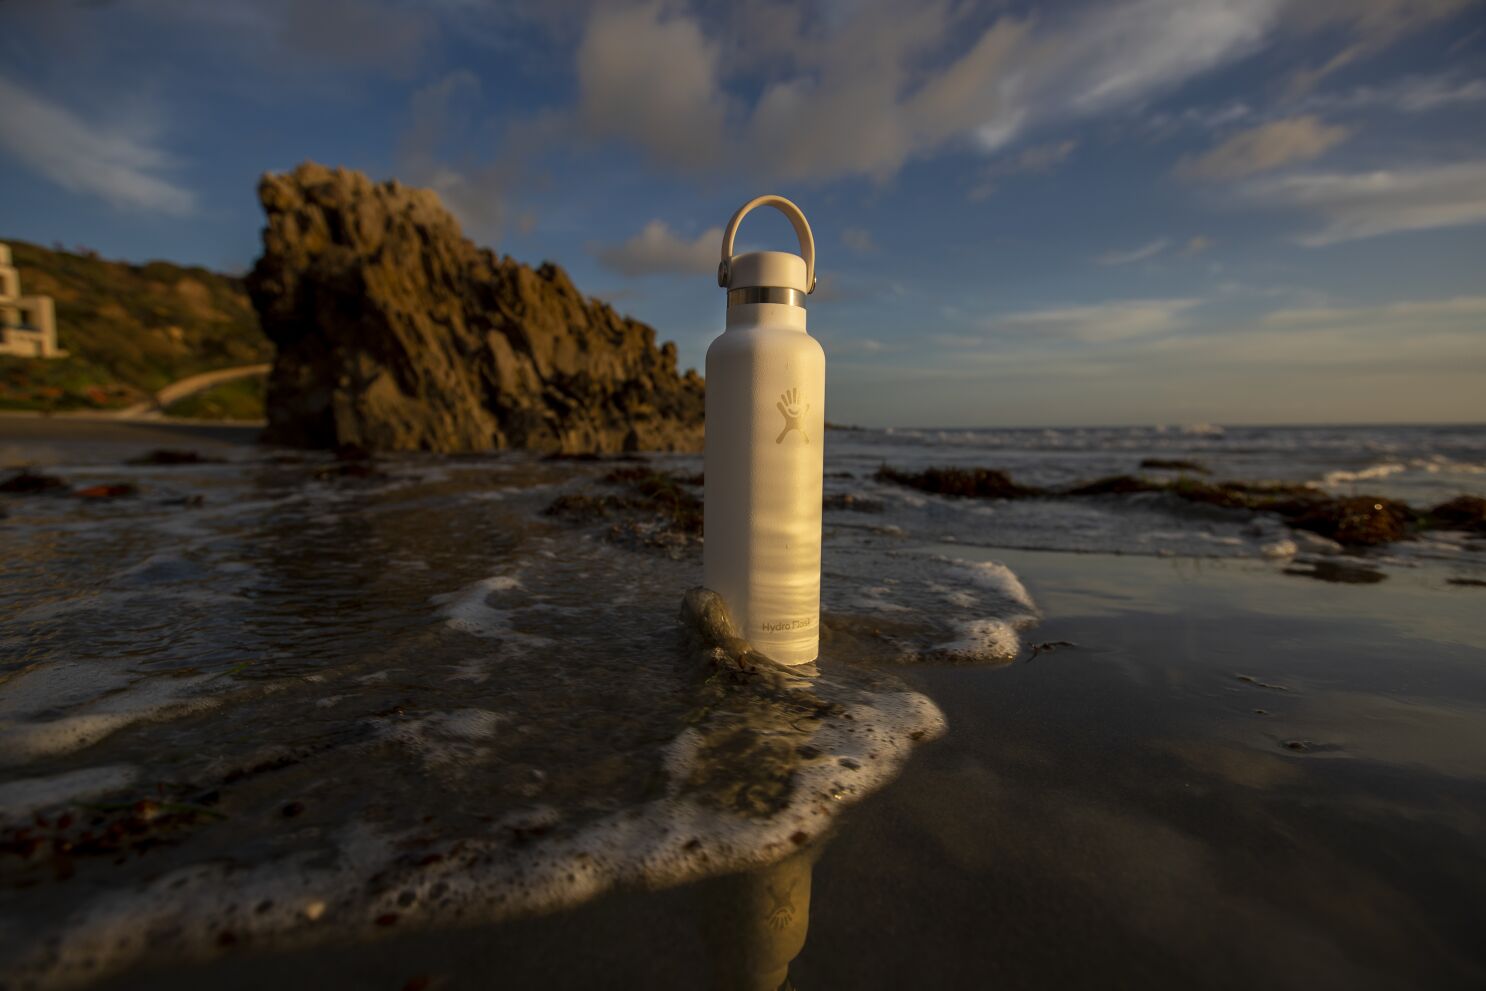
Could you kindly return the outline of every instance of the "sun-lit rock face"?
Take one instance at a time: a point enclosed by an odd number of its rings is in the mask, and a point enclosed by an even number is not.
[[[476,451],[503,448],[579,451],[698,450],[702,441],[703,383],[693,370],[678,376],[674,343],[655,346],[655,330],[579,293],[563,270],[549,262],[534,269],[469,242],[432,191],[374,182],[361,173],[306,163],[287,174],[265,174],[258,195],[267,215],[262,254],[247,281],[264,330],[278,348],[268,390],[268,441],[319,448],[353,444],[372,450]]]

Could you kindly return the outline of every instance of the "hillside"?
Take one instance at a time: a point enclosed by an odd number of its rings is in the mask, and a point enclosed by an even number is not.
[[[17,240],[0,238],[10,245],[25,294],[47,294],[55,299],[59,344],[70,356],[59,359],[24,359],[0,355],[0,409],[77,409],[117,407],[138,401],[171,382],[193,373],[272,360],[273,346],[260,331],[257,317],[240,279],[196,267],[156,261],[138,265],[101,259],[94,255],[54,250]],[[237,403],[233,415],[256,415]]]

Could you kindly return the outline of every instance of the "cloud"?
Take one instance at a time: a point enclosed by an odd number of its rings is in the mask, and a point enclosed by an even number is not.
[[[912,358],[894,362],[888,374],[900,387],[886,390],[865,371],[839,375],[833,387],[839,417],[855,422],[985,424],[989,399],[1009,422],[1116,423],[1203,422],[1377,422],[1379,418],[1418,422],[1465,422],[1478,418],[1486,296],[1469,296],[1277,309],[1255,316],[1229,316],[1218,299],[1207,303],[1164,300],[1109,303],[1021,314],[1014,330],[936,341],[940,348],[914,350]],[[1159,329],[1074,346],[1049,334],[1049,324],[1080,327],[1096,312],[1122,307],[1152,310],[1158,316],[1135,322],[1137,329]]]
[[[1363,173],[1314,173],[1285,176],[1253,183],[1245,190],[1246,199],[1267,207],[1312,212],[1324,222],[1320,228],[1298,237],[1299,242],[1312,247],[1405,231],[1467,225],[1486,222],[1486,159],[1451,164],[1409,167]]]
[[[485,164],[452,164],[445,144],[477,130],[482,87],[476,74],[461,68],[415,91],[409,101],[409,126],[398,141],[397,158],[398,172],[409,183],[433,189],[467,230],[472,228],[491,240],[497,237],[510,218],[509,191],[518,173],[516,161],[510,155]]]
[[[190,215],[195,209],[195,193],[162,176],[176,164],[170,155],[153,143],[154,134],[127,134],[106,123],[90,122],[8,80],[0,77],[0,148],[39,176],[71,191],[99,197],[115,207],[176,216]]]
[[[438,32],[436,14],[396,0],[257,0],[253,3],[224,3],[213,0],[132,0],[126,14],[153,22],[149,30],[156,35],[183,29],[189,32],[200,48],[242,58],[277,76],[302,70],[320,71],[327,67],[360,69],[404,78],[415,69]],[[74,7],[67,15],[74,31],[78,20],[87,16],[87,7],[126,7],[98,1]]]
[[[1171,242],[1166,238],[1160,238],[1146,244],[1133,249],[1107,252],[1095,258],[1095,262],[1102,266],[1118,266],[1138,262],[1154,257],[1166,249]]]
[[[1034,310],[996,316],[985,321],[984,326],[992,337],[1044,340],[1070,340],[1088,343],[1124,341],[1167,334],[1186,326],[1184,315],[1201,304],[1201,300],[1190,298],[1121,300],[1085,305]]]
[[[688,172],[727,168],[752,175],[806,181],[856,175],[884,181],[912,158],[929,155],[952,143],[972,143],[992,152],[1051,122],[1083,118],[1132,106],[1258,49],[1273,29],[1283,0],[1104,0],[1086,3],[1055,19],[994,15],[974,5],[942,2],[907,6],[876,0],[817,14],[768,4],[768,17],[780,16],[787,29],[749,34],[747,43],[715,40],[732,35],[702,17],[657,3],[631,7],[596,6],[586,24],[577,57],[580,100],[575,122],[588,137],[626,141],[657,161]],[[740,0],[734,26],[753,24],[744,14],[764,10],[759,0]]]
[[[867,254],[877,251],[877,246],[870,232],[866,229],[855,227],[848,227],[842,231],[841,236],[842,241],[848,249],[858,254]]]
[[[1286,11],[1286,27],[1303,35],[1343,30],[1346,38],[1344,46],[1319,66],[1298,71],[1291,77],[1289,87],[1292,94],[1298,95],[1308,91],[1319,81],[1335,72],[1384,49],[1400,38],[1452,17],[1473,5],[1477,0],[1302,0],[1288,4]]]
[[[421,13],[402,5],[369,0],[289,0],[278,12],[277,42],[285,49],[318,61],[330,61],[353,66],[379,68],[399,75],[411,72],[427,47],[434,32],[431,20]]]
[[[1315,307],[1289,308],[1271,311],[1264,316],[1263,323],[1269,327],[1371,327],[1375,329],[1390,327],[1406,330],[1426,322],[1451,321],[1457,318],[1486,317],[1486,296],[1458,296],[1433,300],[1403,301],[1364,307]]]
[[[715,272],[719,261],[723,232],[721,227],[710,228],[690,242],[678,236],[663,220],[651,220],[638,234],[619,244],[595,247],[593,252],[602,266],[621,275],[638,276],[661,274],[703,274]]]
[[[1177,174],[1189,178],[1222,180],[1239,178],[1291,164],[1313,160],[1348,137],[1350,131],[1346,127],[1325,124],[1316,116],[1308,115],[1271,122],[1237,133],[1201,156],[1181,158],[1176,168]]]
[[[1352,111],[1377,108],[1403,113],[1422,113],[1445,107],[1486,101],[1486,79],[1463,79],[1453,75],[1442,74],[1433,76],[1410,76],[1380,84],[1359,86],[1345,93],[1314,94],[1303,101],[1306,107],[1329,111]]]
[[[633,7],[610,5],[595,7],[577,51],[579,98],[578,119],[588,135],[600,138],[618,138],[637,145],[662,162],[691,169],[712,168],[721,156],[723,128],[728,115],[728,102],[718,85],[718,45],[705,37],[696,18],[666,12],[657,2]]]
[[[1000,179],[1019,174],[1044,174],[1052,171],[1068,159],[1079,145],[1077,139],[1066,139],[1060,141],[1031,146],[1014,155],[1004,156],[990,163],[981,173],[981,177],[967,193],[970,199],[978,201],[988,198],[996,189]]]
[[[1202,253],[1212,247],[1214,243],[1213,239],[1205,235],[1198,234],[1191,237],[1186,243],[1182,250],[1183,254],[1189,256],[1195,256]]]

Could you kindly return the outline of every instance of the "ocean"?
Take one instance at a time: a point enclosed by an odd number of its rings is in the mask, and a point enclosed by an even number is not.
[[[130,485],[118,497],[0,496],[0,921],[0,987],[159,986],[360,986],[404,987],[467,986],[483,974],[535,975],[549,986],[592,986],[595,975],[642,974],[659,986],[817,987],[1062,985],[1117,971],[1158,985],[1203,980],[1202,960],[1244,959],[1230,973],[1281,985],[1343,972],[1390,987],[1413,963],[1449,987],[1486,974],[1468,920],[1483,921],[1486,757],[1485,541],[1447,530],[1354,555],[1268,516],[1177,504],[1160,494],[1004,501],[944,498],[874,478],[878,468],[987,467],[1050,489],[1121,473],[1174,477],[1146,459],[1194,461],[1214,480],[1282,481],[1430,506],[1461,494],[1486,495],[1486,426],[831,430],[827,442],[822,660],[791,678],[745,678],[709,663],[677,619],[683,591],[701,582],[697,540],[614,510],[588,520],[549,512],[561,497],[614,492],[609,473],[643,464],[698,494],[699,455],[555,461],[528,454],[387,456],[369,465],[225,440],[226,433],[9,419],[0,424],[0,462],[31,464],[71,486]],[[125,463],[151,447],[188,448],[212,460],[175,466]],[[1061,916],[1087,938],[1060,957],[1058,935],[1024,925]],[[1264,920],[1288,889],[1308,924]],[[1381,939],[1371,914],[1414,913],[1413,921]],[[979,928],[1006,932],[993,961]],[[1320,894],[1341,885],[1368,913]],[[1185,917],[1196,903],[1215,906],[1206,924]],[[1276,792],[1310,810],[1275,811]],[[1269,938],[1272,958],[1243,950]]]

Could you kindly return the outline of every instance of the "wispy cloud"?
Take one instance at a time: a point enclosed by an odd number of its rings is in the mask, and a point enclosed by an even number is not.
[[[1477,316],[1486,316],[1486,296],[1475,295],[1425,300],[1408,300],[1370,306],[1336,306],[1289,308],[1270,311],[1263,318],[1264,325],[1280,327],[1360,326],[1409,328],[1428,321],[1450,321]]]
[[[458,69],[414,91],[409,100],[409,125],[398,141],[397,165],[400,176],[411,183],[432,188],[469,233],[491,241],[499,238],[514,212],[517,227],[529,227],[534,221],[530,212],[516,212],[511,205],[511,191],[521,174],[520,162],[516,153],[505,153],[494,160],[477,163],[449,151],[448,145],[481,127],[482,86],[478,76],[468,69]],[[513,148],[523,148],[522,142],[508,142]]]
[[[861,3],[830,17],[809,17],[769,3],[766,19],[786,18],[789,28],[749,39],[746,58],[721,43],[719,26],[687,11],[655,2],[627,7],[596,6],[585,25],[577,59],[580,98],[576,119],[589,136],[632,143],[659,162],[682,169],[702,169],[724,164],[785,178],[816,179],[859,174],[883,180],[910,159],[967,139],[994,151],[1051,122],[1088,117],[1142,101],[1259,48],[1274,26],[1283,0],[1103,0],[1081,5],[1057,20],[1004,15],[988,20],[971,5]],[[739,2],[752,11],[763,1]]]
[[[1451,18],[1474,5],[1477,0],[1303,0],[1288,4],[1286,11],[1286,27],[1301,33],[1329,33],[1340,29],[1343,34],[1342,47],[1320,65],[1300,70],[1290,77],[1289,87],[1293,95],[1307,92],[1322,79],[1384,49],[1400,38],[1434,24]]]
[[[1313,114],[1274,121],[1234,134],[1204,154],[1179,160],[1176,173],[1184,177],[1217,180],[1241,178],[1287,165],[1313,160],[1349,136],[1350,130],[1343,126],[1326,124]]]
[[[165,176],[177,164],[169,154],[155,144],[155,133],[127,134],[107,122],[89,121],[60,105],[37,95],[17,84],[0,77],[0,149],[39,176],[72,191],[99,197],[116,207],[177,216],[189,215],[195,208],[195,194]]]
[[[877,251],[877,245],[869,230],[858,227],[848,227],[842,231],[841,238],[844,245],[850,250],[858,254],[868,254]]]
[[[984,322],[984,329],[990,337],[1048,340],[1070,340],[1088,343],[1125,341],[1167,334],[1186,326],[1186,315],[1203,302],[1195,297],[1106,301],[1094,304],[1024,311],[991,317]]]
[[[1170,244],[1169,238],[1160,238],[1132,249],[1110,251],[1096,257],[1095,262],[1102,266],[1118,266],[1134,263],[1152,258],[1164,251]]]
[[[1486,102],[1486,79],[1461,77],[1452,73],[1429,76],[1409,76],[1383,83],[1359,86],[1343,92],[1313,94],[1304,100],[1303,107],[1327,112],[1364,110],[1377,108],[1402,113],[1422,113],[1465,104]]]
[[[720,227],[710,228],[691,240],[683,239],[663,221],[658,219],[651,221],[637,234],[619,244],[594,247],[593,252],[602,266],[621,275],[636,276],[663,274],[703,274],[715,271],[718,264],[723,233]]]
[[[1246,190],[1248,200],[1270,207],[1301,210],[1317,215],[1323,225],[1297,238],[1307,246],[1320,246],[1398,232],[1486,223],[1486,159],[1451,164],[1410,167],[1361,173],[1306,173],[1253,182]]]
[[[1003,156],[989,163],[982,171],[979,180],[967,191],[971,200],[984,200],[994,193],[1001,179],[1020,174],[1044,174],[1052,171],[1069,159],[1078,146],[1077,139],[1067,139],[1028,147],[1017,153]]]
[[[1008,411],[1044,409],[1043,396],[1057,395],[1056,418],[1066,423],[1155,422],[1375,422],[1380,414],[1399,420],[1446,422],[1478,420],[1482,321],[1486,316],[1486,296],[1472,295],[1441,299],[1404,299],[1379,303],[1279,309],[1235,320],[1217,305],[1195,312],[1193,301],[1141,301],[1072,308],[1034,311],[1019,316],[1018,332],[935,339],[940,350],[891,366],[892,379],[912,386],[897,389],[863,388],[855,378],[835,387],[837,400],[855,418],[861,408],[883,423],[984,423],[986,397],[992,396]],[[1110,338],[1100,346],[1071,347],[1047,332],[1048,324],[1084,325],[1091,317],[1108,324],[1106,310],[1123,306],[1154,311],[1155,316],[1134,321],[1138,330],[1155,326],[1158,330]],[[1172,302],[1184,304],[1169,318]]]

